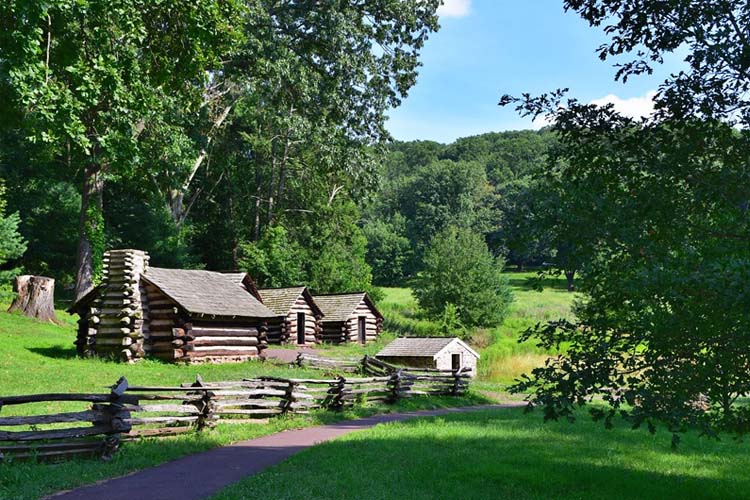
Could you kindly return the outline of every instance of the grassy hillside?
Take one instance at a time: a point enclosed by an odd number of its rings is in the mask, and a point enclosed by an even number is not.
[[[542,363],[546,357],[546,353],[542,352],[531,343],[519,344],[517,340],[521,332],[539,322],[563,318],[572,318],[571,308],[575,295],[567,291],[564,279],[547,279],[543,292],[534,291],[528,280],[536,275],[532,272],[509,272],[508,275],[515,299],[504,322],[497,327],[488,329],[478,329],[471,332],[471,342],[479,351],[482,356],[479,365],[479,376],[486,381],[508,383],[522,373]],[[385,298],[378,304],[386,318],[384,326],[387,333],[405,335],[441,335],[440,324],[420,311],[411,291],[406,288],[384,288]],[[374,350],[375,346],[371,346],[369,350]],[[386,336],[385,342],[391,337]]]
[[[226,380],[263,375],[321,378],[324,374],[319,371],[298,369],[258,362],[212,365],[179,365],[145,360],[132,365],[111,361],[76,358],[73,343],[75,336],[75,319],[58,310],[62,325],[43,323],[14,314],[0,313],[0,395],[26,394],[48,392],[107,392],[110,385],[124,374],[133,385],[168,385],[192,381],[198,373],[207,381]],[[321,411],[309,415],[272,419],[269,424],[235,425],[220,425],[214,430],[159,440],[147,439],[125,444],[110,462],[104,463],[94,460],[67,460],[63,466],[28,462],[0,462],[0,499],[32,499],[60,490],[123,474],[202,450],[291,428],[296,428],[381,412],[471,404],[487,401],[478,396],[471,395],[465,398],[417,398],[392,406],[380,405],[352,410],[339,414]],[[85,403],[59,403],[11,406],[0,409],[1,416],[83,410]],[[6,311],[7,305],[0,304],[0,311]],[[18,427],[12,430],[26,430]]]
[[[226,489],[217,496],[215,500],[230,500],[261,497],[320,499],[398,498],[419,499],[446,498],[479,499],[500,498],[529,499],[726,498],[748,498],[750,489],[750,444],[728,440],[719,442],[691,433],[685,436],[677,452],[670,451],[670,434],[663,430],[652,436],[644,430],[633,431],[621,423],[610,431],[584,417],[573,425],[566,422],[543,423],[540,413],[525,415],[521,409],[462,414],[382,425],[304,451],[281,464]]]

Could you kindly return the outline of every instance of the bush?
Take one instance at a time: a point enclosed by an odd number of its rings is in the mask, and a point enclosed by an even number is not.
[[[20,218],[17,212],[5,217],[5,189],[4,184],[0,181],[0,287],[5,285],[7,290],[7,282],[20,272],[20,268],[2,269],[10,262],[21,257],[25,251],[27,246],[25,241],[20,234],[18,230],[20,223]]]
[[[415,281],[414,295],[422,308],[433,316],[443,316],[448,304],[454,305],[463,326],[493,326],[502,322],[512,301],[512,296],[507,278],[502,274],[504,262],[491,254],[482,236],[464,228],[449,227],[434,236],[424,258],[424,268]]]
[[[296,244],[289,239],[286,229],[282,225],[268,227],[264,232],[260,240],[256,242],[240,244],[241,254],[239,261],[240,268],[244,271],[249,273],[260,287],[265,287],[269,288],[299,285],[304,281],[301,266],[303,258],[302,252]]]

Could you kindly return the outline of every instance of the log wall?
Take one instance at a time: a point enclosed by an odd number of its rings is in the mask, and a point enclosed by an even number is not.
[[[113,250],[104,253],[104,266],[99,295],[94,301],[83,319],[87,325],[79,324],[79,345],[79,352],[89,356],[95,355],[119,358],[125,361],[133,361],[145,356],[144,343],[142,298],[139,284],[141,275],[147,267],[149,258],[146,252],[134,250]]]
[[[298,313],[305,313],[305,344],[313,344],[317,343],[321,330],[320,318],[316,316],[306,298],[301,293],[286,318],[285,324],[286,328],[286,342],[296,344],[297,343],[297,317]]]
[[[358,342],[358,327],[359,317],[364,316],[366,319],[366,343],[369,342],[374,341],[380,333],[382,325],[382,320],[376,316],[367,303],[363,300],[357,307],[356,311],[348,320],[346,324],[348,336],[348,340],[351,342]]]

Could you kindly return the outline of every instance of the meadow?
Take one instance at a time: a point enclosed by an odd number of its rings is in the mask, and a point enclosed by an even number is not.
[[[554,499],[733,498],[750,498],[750,444],[726,440],[717,442],[693,433],[686,435],[677,451],[670,450],[670,434],[662,429],[653,435],[643,430],[633,430],[619,421],[611,431],[585,417],[575,423],[561,422],[543,423],[540,413],[526,415],[521,408],[474,412],[381,425],[305,450],[286,461],[220,492],[213,500],[234,500],[263,497],[290,499],[375,499],[406,498],[414,500],[440,498],[482,499],[499,498],[526,499]]]
[[[319,371],[295,368],[269,363],[253,362],[211,365],[178,365],[146,360],[131,365],[107,360],[77,358],[73,342],[75,335],[75,320],[63,311],[57,311],[61,325],[42,323],[14,314],[0,313],[0,396],[7,395],[60,392],[89,392],[104,393],[124,374],[132,385],[169,385],[193,381],[199,373],[205,381],[234,380],[262,375],[307,378],[322,378],[325,374]],[[69,460],[56,464],[37,463],[33,461],[0,461],[0,499],[33,499],[58,491],[125,474],[183,456],[226,444],[293,428],[298,428],[385,412],[468,405],[487,402],[482,396],[472,394],[462,398],[418,398],[393,405],[373,405],[336,413],[318,411],[310,414],[271,419],[269,423],[245,425],[221,424],[213,430],[161,439],[146,439],[125,443],[109,462],[81,459]],[[10,406],[0,409],[3,416],[83,410],[78,403],[46,403],[42,409],[41,404]],[[7,305],[0,304],[0,311],[6,311]]]
[[[382,288],[383,297],[378,303],[378,307],[385,317],[383,334],[377,342],[363,347],[358,345],[319,347],[328,356],[354,357],[366,354],[374,355],[395,337],[401,335],[431,336],[456,335],[463,336],[481,355],[478,367],[479,382],[497,387],[503,387],[511,383],[516,377],[542,364],[549,354],[536,346],[533,341],[519,343],[518,338],[522,332],[538,323],[560,319],[573,319],[572,306],[577,294],[567,291],[565,278],[546,278],[543,282],[543,288],[540,292],[532,286],[532,279],[536,278],[536,272],[506,272],[514,296],[514,300],[503,323],[491,328],[481,328],[460,332],[446,331],[439,321],[426,315],[419,307],[409,288]]]

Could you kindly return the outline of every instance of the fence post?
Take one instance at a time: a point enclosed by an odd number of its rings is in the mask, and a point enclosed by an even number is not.
[[[402,370],[398,369],[395,373],[392,374],[388,383],[390,385],[391,397],[389,403],[393,404],[397,402],[401,395]]]
[[[194,391],[201,396],[200,400],[194,401],[191,403],[197,407],[200,413],[196,422],[196,427],[198,431],[201,431],[207,427],[211,428],[215,426],[215,407],[214,394],[210,391],[205,390],[201,391]],[[199,374],[196,377],[196,381],[190,387],[199,388],[204,387],[202,378]]]
[[[343,396],[345,393],[345,389],[346,379],[342,376],[338,376],[329,388],[327,397],[323,404],[326,408],[338,411],[343,407]]]
[[[458,394],[459,385],[461,369],[459,368],[460,369],[453,370],[452,373],[453,379],[454,377],[452,392],[452,396],[456,397]]]
[[[128,380],[123,376],[111,387],[110,398],[110,403],[107,409],[110,417],[109,423],[111,428],[111,433],[106,436],[102,444],[100,458],[104,461],[110,460],[119,447],[121,439],[121,433],[131,431],[131,425],[128,420],[131,416],[130,412],[125,409],[125,400],[124,395],[128,388]]]
[[[285,392],[285,396],[282,405],[282,413],[285,414],[290,411],[294,412],[292,407],[295,400],[293,393],[296,383],[291,380],[287,380],[287,387]]]

